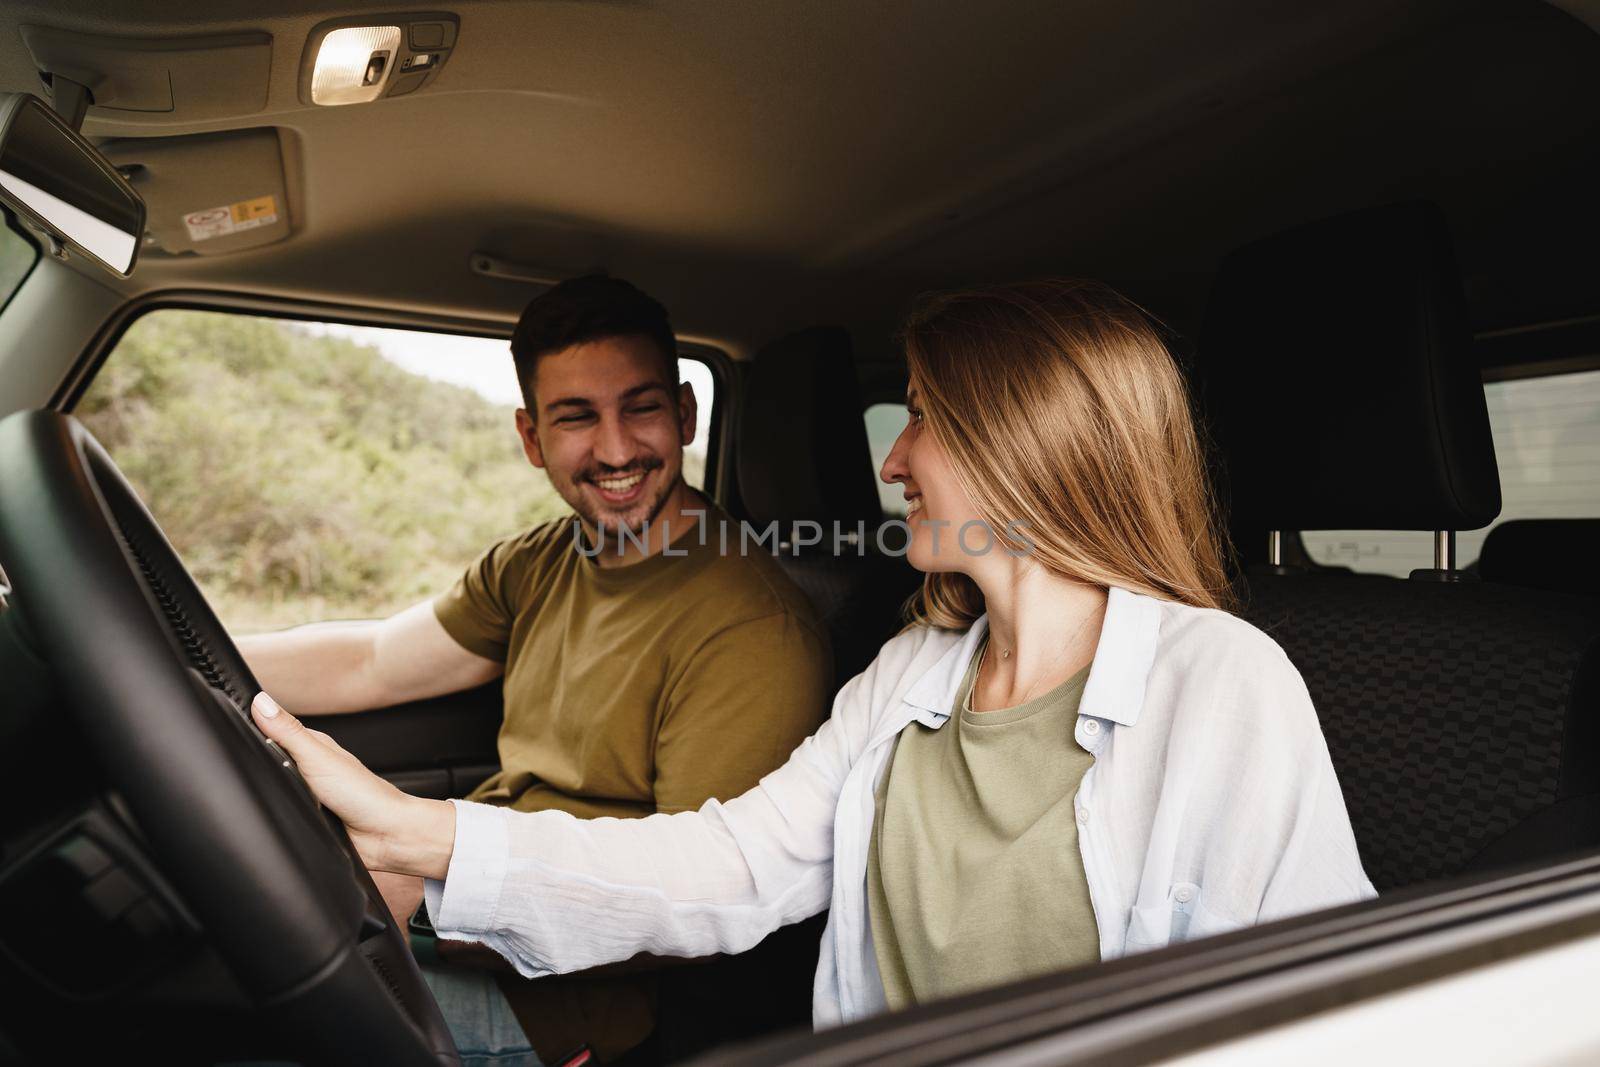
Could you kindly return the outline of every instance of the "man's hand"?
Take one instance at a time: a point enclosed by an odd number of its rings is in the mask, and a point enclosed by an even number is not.
[[[452,804],[410,796],[376,776],[326,734],[308,729],[264,692],[257,696],[252,706],[255,724],[295,760],[306,782],[321,803],[342,820],[364,864],[371,870],[444,879],[454,845],[455,815]]]

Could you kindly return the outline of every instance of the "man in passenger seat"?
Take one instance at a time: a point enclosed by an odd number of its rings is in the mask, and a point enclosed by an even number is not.
[[[694,810],[709,798],[732,799],[779,766],[825,717],[832,684],[827,635],[804,596],[766,552],[718,538],[726,514],[682,479],[683,447],[694,439],[697,398],[678,378],[676,344],[664,307],[624,280],[593,276],[560,283],[528,304],[510,345],[527,407],[516,412],[516,426],[530,464],[542,469],[576,516],[536,526],[491,545],[447,592],[378,622],[301,628],[240,639],[239,646],[261,685],[297,715],[318,715],[390,706],[477,686],[503,674],[504,718],[498,741],[501,769],[471,792],[469,799],[524,811],[560,810],[583,819]],[[614,1059],[647,1038],[654,1026],[655,973],[642,970],[524,980],[492,954],[443,943],[439,963],[423,967],[465,1059],[490,1056],[497,1065],[549,1062],[587,1043],[602,1060]],[[422,899],[421,879],[375,875],[398,922],[405,923]]]

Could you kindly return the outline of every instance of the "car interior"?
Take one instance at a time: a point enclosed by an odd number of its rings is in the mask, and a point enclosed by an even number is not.
[[[16,0],[0,10],[0,93],[29,94],[79,130],[144,201],[135,266],[120,272],[11,208],[6,222],[39,253],[0,307],[0,756],[8,786],[0,830],[0,1061],[49,1062],[67,1037],[90,1057],[138,1045],[170,1062],[456,1062],[448,1032],[344,837],[245,722],[251,674],[141,495],[73,413],[140,316],[175,308],[505,339],[527,299],[559,279],[599,270],[634,281],[668,306],[684,349],[716,373],[718,404],[707,447],[706,492],[737,517],[778,529],[777,555],[830,629],[836,683],[859,673],[894,632],[919,577],[897,551],[865,412],[905,397],[895,326],[919,292],[1056,274],[1105,279],[1149,311],[1189,380],[1224,512],[1240,613],[1280,643],[1307,683],[1338,774],[1367,873],[1381,894],[1421,900],[1466,878],[1544,867],[1600,847],[1600,480],[1600,394],[1584,391],[1600,355],[1600,6],[1589,0],[1366,0],[1315,8],[1232,0],[1207,5],[1075,3],[746,5],[704,0],[473,0],[417,13],[379,3]],[[656,1035],[624,1062],[665,1063],[808,1027],[820,916],[663,982]],[[320,727],[403,790],[459,798],[496,769],[498,684],[417,704],[334,717]],[[1512,492],[1512,435],[1486,390],[1568,375],[1574,430],[1540,439],[1541,456],[1571,492],[1539,511]],[[375,71],[369,48],[348,90],[322,83],[316,57],[341,30],[393,26]],[[1397,570],[1321,551],[1323,531],[1405,534],[1424,557]],[[1182,948],[1105,966],[1114,977],[1187,959]],[[800,536],[808,523],[854,531],[843,543]],[[806,1037],[768,1060],[821,1055]]]

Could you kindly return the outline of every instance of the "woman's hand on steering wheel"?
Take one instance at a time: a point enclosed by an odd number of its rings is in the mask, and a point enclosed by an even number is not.
[[[455,814],[451,803],[410,796],[371,772],[328,735],[308,728],[263,691],[252,702],[253,719],[264,734],[295,759],[300,773],[319,801],[342,821],[366,868],[439,879],[445,878],[454,844]]]

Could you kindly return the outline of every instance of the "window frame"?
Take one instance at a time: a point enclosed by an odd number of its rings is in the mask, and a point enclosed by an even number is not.
[[[120,306],[97,330],[53,394],[48,407],[70,415],[132,324],[149,313],[164,310],[187,310],[239,314],[293,321],[408,330],[510,341],[513,323],[410,312],[400,310],[208,290],[170,290],[143,295]],[[711,372],[713,391],[711,417],[709,421],[704,491],[720,504],[726,497],[725,473],[731,469],[727,454],[731,445],[723,431],[729,423],[727,408],[738,392],[728,385],[733,381],[733,359],[717,347],[700,343],[679,341],[678,355],[705,364]]]
[[[1211,1049],[1338,1008],[1357,1008],[1391,995],[1600,934],[1600,851],[1592,850],[1505,871],[1467,875],[1389,892],[1383,896],[1001,986],[803,1036],[773,1038],[748,1047],[739,1062],[757,1067],[819,1062],[866,1065],[890,1056],[907,1067],[980,1059],[989,1064],[1160,1062],[1182,1054]]]
[[[0,206],[0,220],[5,228],[33,249],[34,258],[10,292],[0,297],[0,314],[3,314],[34,273],[43,257],[43,248],[39,238],[21,223],[17,215],[11,209]]]
[[[1579,317],[1490,330],[1476,333],[1473,344],[1483,381],[1487,383],[1522,378],[1600,369],[1600,313]]]

